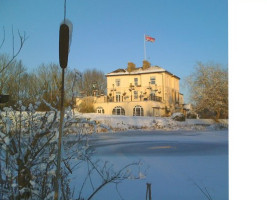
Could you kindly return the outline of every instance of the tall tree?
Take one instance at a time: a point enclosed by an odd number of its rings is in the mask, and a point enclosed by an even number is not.
[[[106,80],[105,76],[103,72],[95,69],[92,70],[88,69],[83,73],[82,80],[82,91],[88,96],[93,96],[95,90],[96,94],[105,94],[106,90]]]
[[[43,64],[38,67],[37,72],[35,72],[37,77],[38,77],[38,83],[40,91],[39,91],[43,96],[42,98],[47,102],[53,105],[58,108],[59,104],[60,91],[61,83],[61,69],[57,64],[51,63],[49,64]],[[44,104],[42,104],[40,110],[45,110],[50,109]]]
[[[208,112],[217,120],[222,117],[228,117],[228,73],[226,69],[223,69],[221,65],[217,64],[205,64],[198,62],[194,73],[186,78],[186,83],[188,84],[191,94],[190,99],[194,106],[195,110],[199,113],[206,113]]]

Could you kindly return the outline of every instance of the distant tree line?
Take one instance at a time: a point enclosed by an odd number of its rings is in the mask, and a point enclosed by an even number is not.
[[[22,61],[14,59],[9,63],[11,58],[5,54],[0,54],[0,94],[4,94],[9,95],[9,100],[4,106],[13,106],[20,101],[25,105],[36,102],[40,97],[48,103],[59,109],[59,103],[61,83],[61,69],[58,64],[53,63],[40,65],[38,68],[31,72],[28,71],[26,66],[23,65]],[[74,106],[76,97],[82,96],[87,96],[105,94],[106,90],[106,79],[104,74],[102,71],[95,69],[88,69],[83,72],[77,70],[67,69],[65,75],[65,102],[66,106]],[[43,101],[38,110],[49,110],[49,108]],[[4,67],[7,65],[8,63],[8,67]]]

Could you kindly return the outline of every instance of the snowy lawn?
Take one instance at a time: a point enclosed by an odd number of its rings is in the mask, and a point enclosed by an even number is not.
[[[94,199],[99,200],[109,199],[110,200],[118,200],[122,199],[129,200],[138,200],[145,199],[146,195],[146,183],[151,183],[152,199],[155,200],[171,199],[180,200],[203,200],[208,199],[201,191],[198,186],[204,191],[208,191],[211,199],[218,200],[224,200],[228,199],[228,130],[214,131],[188,131],[184,130],[170,131],[145,131],[137,130],[135,131],[128,131],[117,133],[108,133],[94,134],[90,136],[90,143],[95,149],[94,158],[111,162],[115,169],[119,169],[125,165],[135,161],[141,160],[143,165],[138,168],[136,172],[140,175],[141,180],[126,180],[117,185],[111,183],[105,187],[96,195]],[[87,173],[87,163],[83,162],[80,167],[73,175],[71,186],[77,189],[81,186]],[[90,185],[87,181],[81,196],[88,198]],[[78,191],[74,194],[78,197]]]
[[[173,120],[171,117],[154,117],[132,116],[105,115],[94,113],[76,113],[75,116],[76,118],[87,119],[94,121],[98,124],[105,125],[101,127],[98,127],[97,132],[102,132],[113,131],[115,132],[120,131],[124,131],[140,129],[145,130],[195,130],[218,129],[221,127],[228,127],[228,119],[223,119],[219,120],[219,123],[215,123],[215,121],[211,119],[185,119],[187,120],[182,122]]]

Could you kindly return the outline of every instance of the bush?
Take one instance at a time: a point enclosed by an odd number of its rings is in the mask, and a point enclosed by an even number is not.
[[[198,117],[197,118],[197,113],[192,112],[188,112],[187,114],[187,118],[190,119],[197,119]]]
[[[133,162],[126,165],[119,170],[115,170],[111,163],[97,159],[93,159],[94,149],[91,145],[88,145],[88,136],[83,133],[83,127],[93,125],[93,130],[86,133],[93,133],[97,131],[97,128],[101,128],[101,124],[95,127],[95,122],[84,119],[75,119],[70,109],[65,109],[64,128],[64,132],[62,138],[62,156],[59,160],[58,153],[59,125],[60,121],[59,111],[45,103],[53,111],[47,112],[37,112],[36,110],[40,105],[41,102],[37,102],[28,106],[23,106],[21,100],[17,105],[17,109],[4,107],[0,112],[0,179],[0,199],[53,199],[56,182],[60,180],[60,199],[91,199],[105,186],[112,183],[117,184],[125,180],[131,179],[135,180],[144,178],[140,174],[140,170],[141,162]],[[78,190],[80,193],[78,198],[74,197],[76,187],[71,188],[72,174],[79,167],[82,162],[87,163],[88,172],[84,176],[83,184]],[[84,198],[80,196],[83,190],[84,186],[89,184],[88,176],[92,189],[86,187],[89,197]],[[58,160],[61,167],[59,175],[60,179],[56,178]],[[71,133],[76,135],[67,135]],[[82,122],[83,126],[79,126]]]
[[[173,120],[178,121],[185,121],[185,115],[182,113],[173,113],[171,117]]]

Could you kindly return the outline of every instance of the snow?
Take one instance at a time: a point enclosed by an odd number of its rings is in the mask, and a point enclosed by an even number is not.
[[[182,117],[180,116],[184,116],[183,113],[178,113],[180,112],[176,113],[173,113],[171,117],[172,118],[177,116]]]
[[[133,71],[129,72],[126,70],[119,72],[112,72],[107,74],[108,76],[117,75],[133,74],[151,73],[156,72],[165,72],[166,70],[160,67],[156,66],[152,66],[146,69],[138,68],[137,68]]]
[[[5,145],[9,145],[10,141],[10,138],[9,137],[5,137],[4,139]]]
[[[103,133],[91,135],[91,143],[95,148],[94,158],[111,162],[115,169],[119,169],[125,165],[141,159],[142,165],[137,172],[141,180],[126,180],[116,186],[115,184],[110,184],[105,187],[95,196],[94,200],[108,199],[112,200],[123,199],[131,200],[140,199],[145,199],[146,189],[146,183],[151,183],[152,197],[153,200],[171,199],[207,199],[196,185],[204,189],[205,187],[213,199],[220,200],[224,200],[228,199],[228,130],[214,131],[188,131],[184,130],[168,131],[163,130],[149,131],[136,130],[134,131],[127,131],[114,134]],[[77,188],[83,181],[88,169],[86,163],[82,163],[80,167],[73,175],[72,186]],[[88,190],[84,190],[81,196],[88,197]],[[90,188],[89,184],[85,187]]]
[[[197,130],[202,129],[200,130],[212,129],[214,130],[219,128],[228,127],[228,120],[221,120],[217,123],[211,119],[187,119],[181,122],[173,120],[172,117],[155,117],[133,116],[106,115],[94,113],[76,113],[74,117],[84,119],[89,119],[96,122],[99,126],[98,127],[97,132],[109,132],[110,130],[114,132],[139,129],[146,130],[164,130],[168,131],[175,130]]]
[[[100,191],[93,199],[130,199],[145,199],[146,185],[148,182],[152,184],[152,196],[153,200],[168,199],[206,199],[196,185],[196,184],[203,188],[207,188],[213,198],[217,200],[228,199],[228,120],[221,120],[220,123],[215,123],[214,120],[206,119],[192,119],[181,122],[173,120],[171,117],[148,117],[104,115],[94,113],[86,114],[76,113],[74,121],[66,120],[65,123],[69,123],[70,127],[66,126],[65,133],[69,130],[72,133],[78,133],[66,135],[62,142],[76,142],[72,149],[65,149],[66,153],[72,153],[71,150],[76,150],[76,157],[73,157],[72,164],[81,163],[71,176],[71,191],[75,188],[75,198],[77,198],[84,181],[87,178],[84,189],[81,194],[86,200],[90,194],[90,183],[88,179],[92,179],[101,182],[94,174],[88,178],[88,160],[83,160],[85,156],[92,156],[95,161],[100,160],[94,164],[109,163],[104,170],[104,175],[111,176],[127,164],[141,161],[141,163],[133,169],[124,171],[125,180],[118,184],[109,184]],[[7,113],[3,113],[3,120],[6,124],[7,130],[0,135],[5,143],[2,146],[3,151],[11,140],[7,136],[12,127],[12,117],[18,116],[18,112],[14,111],[12,116],[11,112]],[[50,176],[55,176],[55,168],[51,167],[46,175]],[[48,163],[38,164],[38,168],[43,172],[46,168]],[[49,162],[55,159],[55,155],[45,156],[45,161]],[[31,123],[36,121],[37,125],[42,115],[36,113],[35,119]],[[78,140],[80,136],[79,131],[80,127],[84,127],[82,140]],[[10,169],[5,169],[4,173],[10,177],[12,172]],[[34,127],[38,129],[35,133],[40,133],[45,130],[38,126]],[[33,179],[32,185],[36,186],[34,190],[38,188],[37,180]],[[53,193],[49,193],[46,199],[53,198]],[[58,135],[58,130],[52,128],[51,131]],[[47,113],[47,122],[53,121]],[[22,116],[27,115],[27,112],[21,112]],[[49,142],[55,143],[55,138]],[[105,169],[115,169],[109,172]],[[47,187],[52,188],[49,182]],[[17,158],[16,153],[12,158]],[[22,129],[25,133],[28,129]],[[27,123],[22,125],[27,127]],[[90,134],[95,132],[99,134]]]

